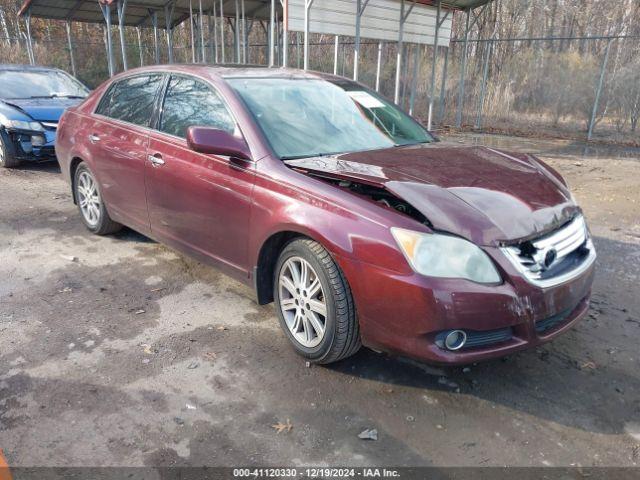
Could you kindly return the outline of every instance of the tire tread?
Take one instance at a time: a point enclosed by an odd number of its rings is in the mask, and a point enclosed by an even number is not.
[[[327,364],[339,361],[356,353],[361,348],[359,325],[350,287],[342,271],[325,248],[317,242],[308,238],[298,238],[293,240],[283,249],[283,253],[290,249],[295,250],[307,250],[318,260],[330,284],[332,291],[331,297],[334,299],[336,312],[334,337],[327,352],[320,359],[314,359],[313,363]]]

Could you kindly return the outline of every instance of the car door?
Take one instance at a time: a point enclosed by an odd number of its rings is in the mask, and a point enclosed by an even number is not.
[[[239,134],[238,127],[228,107],[218,92],[207,82],[190,76],[173,74],[167,84],[157,123],[157,128],[150,135],[146,168],[146,192],[152,233],[169,244],[223,267],[228,267],[229,273],[243,275],[249,272],[247,253],[248,241],[248,229],[254,174],[253,162],[231,160],[227,157],[197,153],[189,148],[185,139],[188,126],[207,126],[225,130]]]
[[[114,218],[142,231],[149,231],[149,220],[145,194],[144,173],[149,137],[149,129],[157,100],[164,78],[164,74],[145,74],[132,76],[116,82],[111,86],[97,107],[91,126],[86,130],[93,160],[91,165],[98,179],[103,197],[110,212]]]

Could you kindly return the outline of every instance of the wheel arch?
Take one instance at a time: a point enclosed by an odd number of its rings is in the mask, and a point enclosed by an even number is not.
[[[73,203],[77,205],[77,201],[75,191],[75,174],[78,167],[84,160],[78,156],[72,158],[69,168],[70,182],[72,197]]]
[[[262,244],[258,254],[256,265],[253,273],[254,283],[258,304],[263,305],[270,303],[274,301],[273,278],[275,267],[279,257],[280,253],[286,245],[296,238],[311,238],[310,236],[300,231],[290,230],[287,229],[272,233]]]

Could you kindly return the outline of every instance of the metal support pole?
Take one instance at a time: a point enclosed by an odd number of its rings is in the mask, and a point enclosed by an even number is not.
[[[224,10],[223,0],[220,0],[220,37],[221,53],[221,57],[222,63],[226,63],[225,52],[225,43]]]
[[[204,19],[204,15],[203,11],[202,0],[199,0],[199,19],[200,37],[201,57],[201,61],[206,64],[206,51],[205,46],[204,25],[203,23]]]
[[[189,11],[190,33],[191,45],[192,59],[192,63],[196,63],[195,44],[195,39],[194,28],[193,15],[192,0],[189,0]]]
[[[377,63],[376,70],[376,75],[375,88],[376,92],[379,92],[380,88],[381,66],[382,62],[383,44],[382,42],[379,42],[378,47]]]
[[[304,19],[304,45],[303,66],[304,70],[308,70],[309,62],[309,11],[312,5],[314,0],[305,0]]]
[[[459,129],[462,125],[463,106],[465,89],[465,81],[467,64],[468,44],[469,26],[470,22],[471,8],[468,8],[466,12],[465,35],[464,33],[463,53],[461,63],[459,87],[456,120],[456,125]]]
[[[592,138],[594,126],[602,90],[607,66],[612,39],[609,39],[606,46],[604,58],[601,67],[600,74],[591,116],[589,124],[587,140],[591,140]]]
[[[169,63],[173,63],[174,59],[173,52],[173,29],[172,20],[174,9],[175,4],[172,2],[169,3],[164,6],[165,12],[165,17],[166,33],[168,53],[168,59]]]
[[[417,81],[419,65],[420,51],[420,45],[416,44],[415,48],[414,61],[412,76],[412,80],[410,96],[409,110],[409,114],[413,115],[415,103],[415,99],[417,88]]]
[[[207,15],[207,25],[208,37],[209,41],[208,42],[208,46],[210,51],[210,55],[211,62],[216,63],[216,54],[215,41],[216,37],[214,35],[213,30],[214,30],[212,18],[211,11]]]
[[[151,18],[153,27],[154,45],[154,51],[155,63],[158,64],[160,63],[160,51],[159,47],[158,28],[158,18],[157,11],[151,11]]]
[[[444,117],[444,113],[445,95],[448,66],[449,61],[450,47],[448,47],[446,51],[441,82],[438,118],[438,122],[442,122]]]
[[[71,68],[72,73],[74,77],[77,76],[76,71],[75,57],[74,52],[72,39],[71,28],[71,23],[68,19],[65,23],[68,43],[69,53]]]
[[[493,47],[493,43],[492,42],[485,44],[485,57],[484,62],[482,83],[481,85],[480,96],[478,102],[477,114],[475,126],[476,129],[480,129],[482,122],[482,115],[487,82],[490,59],[492,53]]]
[[[398,45],[396,69],[394,100],[397,105],[400,99],[400,82],[402,69],[403,49],[403,45],[404,25],[415,4],[415,0],[413,2],[409,9],[405,9],[405,0],[401,0],[400,18],[399,27]]]
[[[109,5],[105,5],[101,3],[99,3],[102,12],[105,19],[106,27],[106,36],[108,67],[110,77],[114,75],[115,71],[114,64],[113,52],[113,48],[111,34],[111,11]]]
[[[128,68],[126,50],[126,43],[124,27],[125,17],[125,12],[127,4],[127,0],[117,0],[117,9],[118,19],[119,33],[121,46],[123,66],[123,70],[127,70]]]
[[[213,58],[215,63],[220,63],[220,50],[218,47],[218,16],[216,10],[216,0],[211,0],[211,12],[213,16],[213,32],[209,31],[209,42],[213,41]]]
[[[26,41],[27,47],[27,51],[29,59],[30,64],[33,65],[35,64],[35,58],[34,54],[33,47],[31,32],[31,11],[29,8],[24,15],[25,19],[27,37]]]
[[[144,66],[143,55],[142,45],[141,34],[141,29],[138,25],[136,28],[139,52],[139,60],[140,66]]]
[[[245,0],[241,0],[241,24],[242,30],[241,35],[242,33],[242,63],[245,64],[247,63],[247,32],[246,23],[245,4]]]
[[[367,5],[370,0],[357,0],[356,5],[355,37],[354,62],[354,69],[353,78],[356,82],[358,80],[359,68],[360,47],[361,39],[360,33],[361,27],[361,18]]]
[[[438,56],[439,33],[441,20],[441,0],[437,0],[437,10],[435,34],[431,70],[430,87],[427,126],[427,130],[432,130],[432,123],[435,89],[435,79]]]
[[[288,28],[288,0],[280,0],[281,5],[283,10],[282,31],[282,40],[283,44],[282,51],[282,66],[286,68],[288,65]]]
[[[241,63],[240,42],[240,15],[239,0],[235,0],[235,32],[234,30],[235,36],[235,63]]]
[[[269,67],[273,67],[275,64],[275,0],[271,0],[270,18],[270,22],[269,33],[270,31],[269,40]]]
[[[333,70],[334,75],[338,75],[338,66],[339,46],[339,36],[337,35],[335,36],[334,55],[334,72]]]
[[[216,64],[219,63],[220,57],[219,58],[218,37],[217,32],[218,26],[218,22],[216,8],[216,1],[212,0],[212,4],[213,26],[213,34],[212,32],[213,44],[214,54],[213,54]],[[210,36],[211,38],[211,31]]]

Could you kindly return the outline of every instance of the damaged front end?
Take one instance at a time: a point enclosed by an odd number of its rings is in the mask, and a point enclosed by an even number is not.
[[[379,177],[375,175],[375,169],[368,169],[366,165],[359,169],[360,173],[349,174],[330,167],[330,165],[341,166],[350,162],[338,161],[333,162],[328,158],[318,157],[292,160],[285,160],[285,164],[295,170],[333,185],[361,197],[374,202],[380,206],[387,208],[408,216],[420,223],[432,227],[426,216],[412,205],[386,188],[385,182]]]
[[[13,149],[16,159],[23,161],[47,161],[55,159],[55,128],[49,129],[46,128],[41,131],[10,128],[6,130],[6,135]]]

